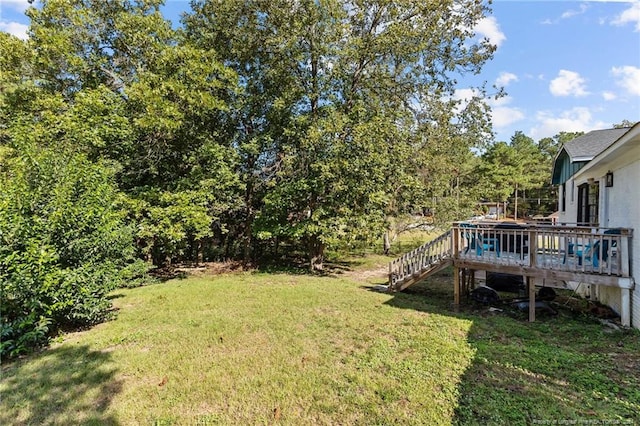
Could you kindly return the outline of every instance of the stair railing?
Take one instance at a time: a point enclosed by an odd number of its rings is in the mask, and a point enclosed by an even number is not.
[[[452,258],[452,244],[451,231],[449,230],[435,239],[401,256],[389,264],[389,290],[394,290],[405,281],[418,276],[432,267],[444,261]]]

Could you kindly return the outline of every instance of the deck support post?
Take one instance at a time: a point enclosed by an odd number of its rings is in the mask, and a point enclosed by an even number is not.
[[[620,272],[623,277],[630,277],[630,267],[629,244],[629,237],[625,238],[621,238],[620,243],[618,249],[618,253],[621,254],[620,262]]]
[[[460,281],[461,270],[458,266],[454,266],[454,308],[456,309],[459,307],[460,303],[460,291],[461,279]]]
[[[536,303],[535,292],[535,282],[533,277],[526,276],[526,284],[528,289],[529,297],[529,322],[535,322],[535,307]]]
[[[621,324],[626,327],[629,327],[631,324],[631,297],[630,299],[631,290],[627,288],[620,289],[621,293],[621,307],[620,311],[621,317]]]
[[[475,288],[476,288],[476,270],[474,269],[467,269],[467,280],[464,292],[465,297],[469,297],[470,292]]]

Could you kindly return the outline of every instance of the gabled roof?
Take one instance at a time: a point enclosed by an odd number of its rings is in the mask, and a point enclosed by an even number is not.
[[[631,163],[640,159],[640,122],[638,122],[621,137],[603,151],[596,156],[579,171],[575,176],[591,174],[595,177],[603,175],[607,172]]]
[[[563,145],[556,156],[553,167],[552,176],[552,184],[560,184],[565,182],[596,156],[605,150],[630,130],[630,128],[617,128],[613,129],[595,130],[571,140]]]
[[[564,145],[564,148],[569,155],[572,161],[588,161],[603,151],[627,132],[630,128],[616,128],[614,129],[595,130],[571,140]]]

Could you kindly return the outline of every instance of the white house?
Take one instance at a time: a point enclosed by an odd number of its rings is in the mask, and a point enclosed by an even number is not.
[[[630,228],[637,234],[631,239],[630,254],[630,275],[637,283],[640,272],[640,123],[630,128],[611,129],[592,131],[569,142],[562,147],[554,162],[552,182],[559,186],[559,224],[574,224],[604,228]],[[619,313],[628,308],[631,312],[631,325],[640,329],[640,286],[636,285],[633,290],[601,286],[593,286],[590,290],[591,296],[610,306]]]

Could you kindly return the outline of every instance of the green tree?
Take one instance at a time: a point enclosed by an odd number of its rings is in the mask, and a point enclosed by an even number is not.
[[[635,122],[625,119],[618,123],[613,125],[612,127],[615,128],[623,128],[632,127],[639,122]]]
[[[478,140],[469,136],[476,128],[471,109],[456,115],[456,103],[452,101],[456,73],[478,72],[495,48],[485,40],[474,44],[471,29],[488,9],[476,1],[427,3],[416,1],[390,2],[370,1],[340,2],[336,1],[268,2],[233,1],[224,4],[202,1],[194,4],[194,14],[186,19],[187,34],[224,55],[224,61],[235,69],[246,95],[238,98],[243,121],[235,135],[241,155],[244,159],[242,171],[259,178],[246,189],[263,188],[264,194],[255,205],[254,233],[263,239],[286,238],[303,243],[308,250],[311,268],[321,269],[325,247],[342,242],[379,237],[384,229],[385,215],[397,211],[402,205],[395,198],[411,187],[412,177],[425,160],[412,158],[411,153],[440,129],[445,129],[449,142],[474,144]],[[245,197],[246,210],[251,209],[249,197]]]
[[[551,138],[543,138],[537,144],[522,132],[517,130],[513,135],[509,144],[505,142],[499,142],[491,146],[482,156],[478,171],[484,189],[480,192],[483,197],[500,201],[508,201],[511,196],[514,200],[514,217],[518,219],[521,195],[525,204],[525,209],[534,210],[527,198],[526,194],[536,194],[540,204],[535,210],[549,213],[555,208],[556,198],[555,188],[550,185],[552,167],[554,159],[562,145],[582,133],[574,133],[562,132]]]
[[[220,116],[218,133],[235,147],[237,163],[234,171],[241,186],[242,195],[237,204],[226,212],[227,227],[236,229],[237,242],[232,251],[240,249],[245,262],[250,262],[254,256],[254,223],[261,206],[264,195],[273,185],[282,165],[284,147],[292,144],[298,132],[296,118],[296,103],[301,95],[299,76],[294,72],[298,65],[299,42],[292,33],[298,25],[290,12],[291,4],[283,1],[265,2],[252,2],[238,1],[210,2],[193,2],[193,13],[185,18],[185,29],[189,42],[203,49],[215,50],[219,58],[237,74],[241,87],[231,95],[228,112]]]
[[[236,154],[229,142],[220,140],[217,125],[235,88],[235,74],[216,60],[215,53],[187,44],[159,13],[160,1],[113,1],[47,0],[27,12],[32,19],[29,41],[24,42],[0,32],[0,183],[4,187],[0,199],[0,280],[2,284],[2,353],[16,354],[44,340],[50,327],[92,324],[106,317],[110,305],[106,293],[144,268],[134,261],[134,235],[139,249],[160,263],[175,257],[190,256],[202,248],[202,240],[211,234],[216,220],[233,205],[240,186],[233,172]]]
[[[533,139],[525,135],[522,131],[517,131],[511,139],[511,145],[515,152],[515,160],[514,165],[516,172],[515,178],[513,182],[514,186],[514,218],[518,219],[518,205],[520,190],[524,195],[527,191],[541,186],[550,179],[549,166]]]
[[[536,187],[548,178],[545,174],[545,167],[541,153],[533,140],[518,130],[511,138],[511,143],[499,142],[491,146],[483,155],[480,170],[486,188],[484,192],[484,197],[498,201],[507,201],[510,196],[514,195],[514,217],[518,219],[518,203],[520,192]]]
[[[217,60],[215,52],[198,48],[186,42],[160,14],[161,0],[143,1],[117,0],[105,3],[97,0],[46,0],[28,12],[32,20],[29,43],[33,56],[30,78],[37,84],[28,102],[13,102],[12,109],[20,128],[33,128],[32,136],[41,143],[64,144],[76,151],[86,153],[92,161],[107,159],[117,163],[117,183],[131,199],[129,220],[140,221],[138,228],[138,243],[144,254],[159,264],[194,253],[193,247],[202,248],[204,238],[211,237],[215,223],[225,211],[233,206],[241,187],[234,173],[236,154],[219,132],[218,125],[235,88],[236,75]]]
[[[551,137],[547,137],[539,140],[537,146],[545,158],[545,161],[549,161],[549,173],[552,166],[552,162],[555,158],[557,154],[564,144],[584,134],[584,132],[561,132]]]
[[[518,172],[516,155],[514,148],[505,142],[501,141],[490,146],[482,156],[482,160],[479,166],[479,174],[482,179],[482,196],[488,200],[505,202],[513,194]]]
[[[542,165],[540,173],[548,178],[533,191],[537,191],[539,203],[539,212],[549,214],[557,209],[557,199],[558,201],[557,187],[551,184],[551,177],[554,160],[562,146],[566,143],[585,133],[582,132],[561,132],[551,137],[540,139],[537,144],[543,159],[541,165]]]

